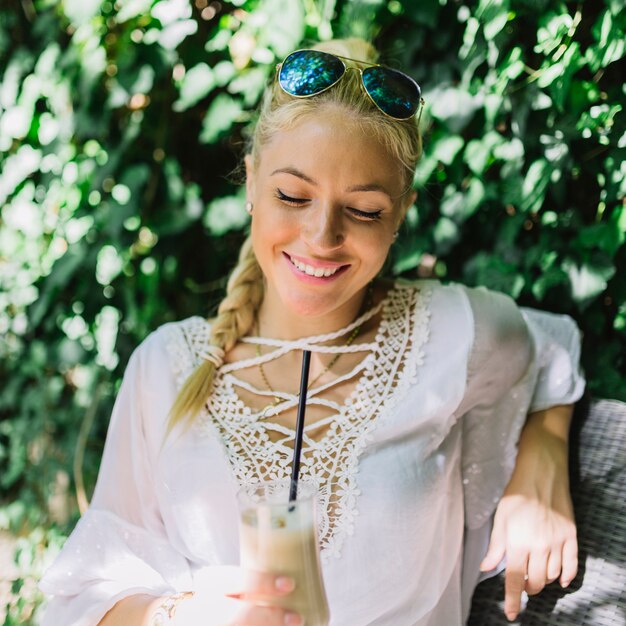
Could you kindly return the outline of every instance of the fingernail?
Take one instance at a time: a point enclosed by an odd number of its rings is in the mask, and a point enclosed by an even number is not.
[[[289,577],[284,576],[280,576],[275,579],[275,586],[277,590],[287,592],[292,591],[295,587],[295,583],[293,579]]]
[[[299,614],[290,612],[285,613],[284,624],[287,626],[303,626],[304,623],[302,619]]]
[[[561,584],[562,588],[566,588],[570,585],[571,581],[572,580],[564,580],[566,581],[562,581]]]
[[[517,615],[517,613],[513,612],[506,612],[505,614],[507,618],[509,621],[513,621],[516,619]]]

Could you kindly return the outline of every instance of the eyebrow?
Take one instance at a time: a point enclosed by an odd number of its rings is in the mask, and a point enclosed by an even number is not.
[[[284,168],[280,168],[273,171],[270,176],[273,176],[277,174],[284,173],[290,174],[299,178],[317,187],[317,182],[299,170],[295,168],[289,167]]]
[[[391,199],[393,199],[392,195],[389,192],[383,185],[376,183],[371,183],[373,184],[356,185],[349,188],[347,192],[380,192],[386,195]]]
[[[382,185],[378,183],[372,183],[370,184],[354,185],[347,189],[348,192],[380,192],[386,195],[393,200],[393,197],[389,191]],[[317,182],[313,179],[298,169],[290,167],[275,169],[271,174],[271,176],[282,173],[286,173],[299,178],[310,184],[317,186]]]

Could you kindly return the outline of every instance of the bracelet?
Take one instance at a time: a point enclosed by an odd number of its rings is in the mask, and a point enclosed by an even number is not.
[[[172,619],[175,615],[177,606],[181,600],[192,597],[195,593],[188,591],[187,592],[183,592],[167,597],[157,608],[151,619],[150,626],[167,626],[172,623]]]

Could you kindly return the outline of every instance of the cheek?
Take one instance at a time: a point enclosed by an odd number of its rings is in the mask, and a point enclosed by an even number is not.
[[[295,210],[289,211],[283,210],[279,207],[259,205],[261,206],[255,206],[251,223],[251,230],[253,237],[258,236],[259,239],[263,238],[267,243],[278,241],[286,237],[292,237],[300,232],[302,226],[301,219],[304,215]]]
[[[376,229],[375,233],[373,228],[371,233],[362,233],[358,241],[358,246],[361,256],[367,257],[372,264],[383,263],[387,256],[391,247],[392,239],[386,229]],[[357,241],[356,238],[352,240]]]
[[[270,259],[274,255],[276,250],[287,244],[297,238],[298,228],[291,220],[287,220],[276,215],[269,211],[264,212],[261,216],[260,210],[257,214],[255,206],[255,212],[252,217],[250,232],[255,255],[261,266],[264,270],[265,261]]]

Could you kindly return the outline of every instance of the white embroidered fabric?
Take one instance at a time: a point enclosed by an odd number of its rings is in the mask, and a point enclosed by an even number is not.
[[[248,337],[262,348],[262,357],[251,361],[270,365],[282,352],[306,347],[317,352],[364,354],[361,360],[338,380],[311,385],[308,405],[316,420],[306,432],[301,470],[320,483],[323,572],[331,613],[331,626],[462,626],[488,536],[489,521],[513,467],[517,437],[529,409],[573,402],[580,397],[584,384],[578,368],[578,330],[569,318],[518,309],[509,298],[492,292],[424,281],[393,286],[381,304],[381,324],[373,341],[341,347],[328,347],[329,335],[287,342]],[[201,593],[207,580],[219,581],[239,563],[237,490],[246,483],[289,475],[294,433],[285,417],[298,399],[292,394],[254,387],[242,373],[243,361],[223,364],[215,381],[215,390],[195,427],[165,437],[169,410],[184,380],[207,354],[210,325],[198,317],[160,327],[143,342],[130,359],[113,412],[97,485],[90,507],[39,585],[51,598],[41,626],[95,626],[118,599],[136,593],[164,594],[193,589]],[[333,393],[339,384],[351,389],[345,401],[338,403]],[[284,401],[271,412],[263,409],[277,395]],[[341,336],[362,322],[357,319]]]
[[[241,487],[266,480],[289,478],[296,430],[275,422],[270,418],[298,406],[298,395],[278,390],[260,389],[236,377],[232,372],[266,363],[292,350],[305,350],[331,354],[364,352],[368,355],[346,374],[336,377],[330,382],[308,390],[307,406],[321,405],[329,409],[327,417],[304,426],[300,476],[317,482],[319,491],[318,524],[322,559],[339,558],[344,537],[353,533],[359,491],[356,482],[359,456],[370,434],[382,414],[389,414],[394,403],[402,398],[411,384],[416,382],[418,368],[423,362],[423,345],[428,340],[430,288],[393,290],[385,300],[362,315],[349,325],[333,333],[290,341],[253,337],[242,339],[247,343],[274,347],[270,353],[223,366],[216,376],[213,393],[200,417],[203,428],[211,437],[217,431],[224,445],[234,473]],[[180,386],[199,364],[210,334],[210,326],[203,318],[195,317],[172,329],[170,346],[176,378]],[[366,344],[328,346],[323,344],[346,335],[379,313],[383,309],[382,321],[374,341]],[[270,400],[276,396],[284,400],[279,405],[257,410],[245,405],[237,394],[238,387]],[[322,397],[323,391],[357,377],[358,383],[343,405]],[[328,425],[328,432],[319,441],[309,436],[309,432]]]

